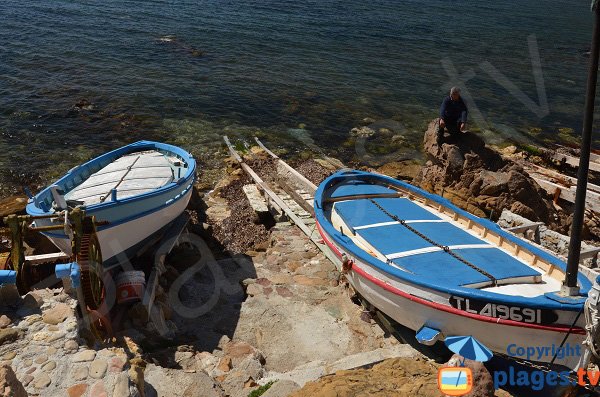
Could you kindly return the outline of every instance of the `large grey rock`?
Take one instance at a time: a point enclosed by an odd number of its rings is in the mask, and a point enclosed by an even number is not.
[[[223,397],[222,391],[216,383],[204,372],[188,373],[179,370],[167,369],[149,363],[144,373],[144,381],[152,387],[146,387],[146,397],[160,397],[164,396],[175,397],[189,397],[193,396],[214,397]]]

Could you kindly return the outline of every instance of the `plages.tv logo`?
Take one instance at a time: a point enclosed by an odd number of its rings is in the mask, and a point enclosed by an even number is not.
[[[438,386],[441,392],[449,396],[461,396],[467,394],[472,390],[473,380],[472,372],[470,368],[462,367],[444,367],[439,369],[438,376]]]
[[[438,370],[438,387],[441,392],[449,396],[462,396],[467,394],[472,390],[473,384],[473,377],[471,369],[463,366],[466,359],[483,362],[488,360],[494,355],[491,351],[472,336],[456,336],[446,338],[445,343],[448,348],[455,353],[463,357],[463,360],[459,367],[443,367]]]

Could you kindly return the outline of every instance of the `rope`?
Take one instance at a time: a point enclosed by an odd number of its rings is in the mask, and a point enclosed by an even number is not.
[[[489,273],[473,264],[454,252],[447,246],[438,243],[433,240],[406,223],[406,221],[399,218],[395,215],[390,213],[386,210],[380,205],[372,199],[369,199],[370,201],[389,217],[398,222],[412,232],[422,238],[429,243],[440,248],[447,253],[464,264],[475,270],[481,274],[489,278],[492,282],[495,287],[497,284],[497,279],[495,278]]]
[[[580,317],[584,309],[584,307],[582,307],[582,308],[578,313],[575,319],[571,325],[568,332],[567,333],[564,337],[559,347],[560,348],[562,348],[567,340]],[[553,365],[557,357],[558,353],[559,350],[557,349],[549,365]],[[591,352],[595,354],[595,350],[591,349]]]

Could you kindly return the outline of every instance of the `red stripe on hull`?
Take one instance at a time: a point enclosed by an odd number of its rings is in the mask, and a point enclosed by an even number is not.
[[[411,301],[442,311],[456,315],[473,319],[479,321],[497,324],[547,331],[565,333],[569,332],[570,327],[564,326],[547,326],[535,324],[529,324],[515,321],[483,316],[467,312],[445,305],[423,299],[400,290],[369,274],[354,263],[351,270],[355,272],[362,277],[368,280],[386,290]],[[338,248],[327,238],[319,223],[317,222],[317,227],[321,236],[326,244],[337,256],[341,258],[342,254]],[[585,335],[587,331],[578,327],[574,327],[571,332],[572,334]]]

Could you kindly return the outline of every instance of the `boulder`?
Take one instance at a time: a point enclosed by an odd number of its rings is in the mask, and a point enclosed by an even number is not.
[[[503,159],[499,153],[486,146],[482,138],[473,133],[466,133],[446,138],[440,143],[437,139],[437,121],[433,121],[424,135],[424,148],[428,161],[412,181],[418,186],[438,194],[445,192],[444,196],[457,205],[479,216],[490,217],[494,220],[498,218],[504,208],[509,208],[533,221],[541,221],[551,226],[560,227],[561,220],[553,206],[549,196],[519,165],[508,159]]]

